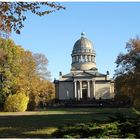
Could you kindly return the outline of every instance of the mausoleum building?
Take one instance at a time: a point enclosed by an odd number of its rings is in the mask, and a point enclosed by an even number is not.
[[[109,73],[107,70],[106,74],[103,74],[99,72],[96,66],[96,55],[95,51],[93,47],[93,43],[88,39],[86,38],[84,33],[81,33],[81,38],[74,43],[76,44],[74,44],[71,56],[72,57],[72,61],[70,73],[63,75],[61,71],[59,74],[59,80],[54,80],[56,93],[56,98],[60,100],[75,99],[79,100],[81,99],[85,100],[89,99],[93,99],[93,98],[97,99],[101,98],[102,99],[110,99],[114,98],[114,83],[109,77]]]

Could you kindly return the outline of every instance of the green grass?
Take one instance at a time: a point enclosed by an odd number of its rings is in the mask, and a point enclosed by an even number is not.
[[[70,125],[80,123],[89,122],[97,120],[102,121],[107,120],[109,116],[113,116],[118,112],[122,113],[129,117],[135,117],[137,116],[136,111],[130,108],[60,108],[56,109],[48,109],[45,111],[26,112],[22,113],[18,112],[0,112],[0,138],[51,138],[51,134],[56,131],[58,127],[66,125]]]

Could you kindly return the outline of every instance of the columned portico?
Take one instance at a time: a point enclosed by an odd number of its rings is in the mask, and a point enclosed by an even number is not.
[[[80,82],[80,99],[82,99],[82,81],[78,81]]]
[[[90,98],[91,97],[90,92],[90,81],[87,81],[88,85],[88,98]]]
[[[78,80],[74,80],[74,98],[79,100],[80,99],[85,99],[89,98],[90,100],[91,97],[95,97],[95,81],[91,79],[85,79],[81,80],[77,79]]]
[[[95,90],[96,92],[95,85],[95,80],[92,80],[93,86],[93,96],[95,99]]]
[[[74,89],[75,92],[74,97],[76,100],[77,96],[77,81],[74,81],[74,85],[75,91]]]

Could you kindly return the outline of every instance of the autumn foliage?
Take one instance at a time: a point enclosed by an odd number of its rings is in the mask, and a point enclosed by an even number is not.
[[[47,69],[48,60],[47,59],[43,54],[33,54],[32,52],[24,50],[21,46],[16,45],[13,41],[9,39],[7,40],[0,38],[0,92],[1,96],[0,97],[0,101],[4,101],[5,102],[9,96],[19,93],[23,93],[27,96],[29,97],[29,103],[28,107],[33,110],[37,107],[39,106],[40,102],[44,102],[47,103],[49,99],[55,98],[54,97],[54,87],[52,83],[50,81],[50,73]],[[36,58],[40,58],[41,59],[36,59]]]
[[[13,112],[22,112],[26,111],[28,102],[29,102],[29,97],[27,96],[23,93],[17,93],[19,94],[9,95],[5,102],[4,107],[4,111]]]
[[[116,62],[117,66],[116,73],[115,86],[116,84],[116,96],[120,96],[124,95],[130,98],[132,105],[136,106],[134,107],[139,106],[140,108],[140,104],[138,104],[138,99],[140,102],[140,39],[137,37],[134,39],[129,40],[129,41],[126,46],[127,52],[126,54],[120,53],[122,54],[118,55]]]

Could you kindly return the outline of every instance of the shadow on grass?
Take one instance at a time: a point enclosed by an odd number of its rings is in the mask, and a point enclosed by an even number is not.
[[[45,115],[38,115],[20,116],[0,116],[0,138],[50,138],[52,132],[49,133],[51,134],[47,134],[47,128],[56,128],[60,126],[76,124],[77,123],[88,122],[92,121],[96,119],[103,120],[103,119],[107,119],[107,114],[96,114],[96,117],[94,112],[94,114],[89,113],[91,114],[63,114]]]
[[[46,129],[46,133],[36,133],[36,129],[34,128],[19,128],[21,127],[17,128],[18,127],[14,128],[16,127],[9,129],[11,128],[9,128],[2,130],[0,130],[0,134],[1,132],[0,137],[1,138],[52,138],[51,135],[52,134],[47,134],[47,130]],[[30,133],[30,131],[32,132],[34,133]]]
[[[51,135],[58,127],[62,126],[75,124],[79,123],[90,122],[94,122],[98,120],[101,121],[107,120],[108,118],[108,116],[113,115],[113,113],[109,111],[97,111],[93,112],[89,111],[89,113],[83,114],[79,114],[75,112],[74,114],[43,114],[39,115],[39,113],[36,115],[21,115],[17,116],[11,115],[13,116],[7,115],[3,116],[5,115],[0,116],[0,138],[52,138],[52,135]],[[83,112],[86,110],[82,110]]]

